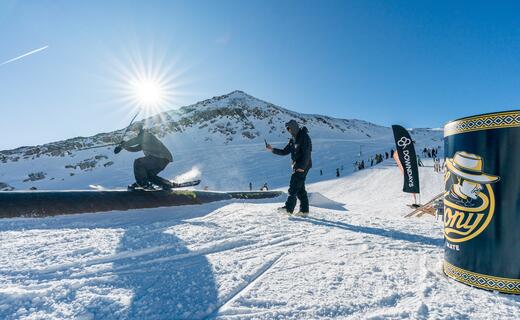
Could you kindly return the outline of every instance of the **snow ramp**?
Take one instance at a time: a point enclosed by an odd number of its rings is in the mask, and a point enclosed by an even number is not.
[[[121,212],[125,210],[202,204],[216,201],[236,199],[261,199],[274,198],[279,196],[283,193],[279,191],[253,192],[219,192],[184,190],[164,191],[142,191],[108,190],[101,191],[89,190],[80,190],[78,191],[20,191],[0,193],[0,218],[29,217],[43,217],[70,214],[104,212],[117,210]]]

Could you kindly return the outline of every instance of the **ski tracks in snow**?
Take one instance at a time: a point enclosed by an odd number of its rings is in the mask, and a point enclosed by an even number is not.
[[[253,287],[258,281],[272,270],[286,255],[286,253],[281,253],[270,259],[258,269],[255,273],[248,277],[250,280],[245,282],[227,295],[223,299],[214,312],[207,317],[210,318],[226,315],[235,315],[235,314],[230,307],[240,296],[241,294],[246,293],[248,289]]]
[[[400,186],[387,182],[401,178],[397,170],[387,168],[356,173],[352,177],[315,185],[308,188],[349,205],[348,212],[312,207],[310,218],[298,218],[281,215],[275,209],[281,204],[231,201],[210,205],[171,209],[177,218],[170,218],[170,214],[146,215],[165,209],[136,212],[128,224],[129,215],[106,214],[104,224],[97,222],[95,228],[85,227],[84,217],[57,218],[46,220],[60,222],[66,226],[42,228],[35,222],[30,222],[28,230],[17,229],[0,232],[0,240],[7,244],[0,254],[0,261],[6,266],[0,273],[0,318],[17,318],[32,314],[31,307],[43,318],[65,319],[108,315],[107,319],[201,319],[206,317],[228,319],[407,319],[470,318],[476,314],[483,318],[505,318],[520,311],[520,299],[473,289],[447,279],[442,273],[442,227],[430,218],[408,219],[401,217],[406,209],[403,204],[410,200],[401,194]],[[437,182],[430,185],[442,184],[442,176],[422,172],[422,177]],[[367,191],[382,189],[386,192],[374,192],[367,202]]]

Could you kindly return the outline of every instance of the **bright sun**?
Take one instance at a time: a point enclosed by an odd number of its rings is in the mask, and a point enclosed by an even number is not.
[[[135,98],[139,105],[146,107],[157,107],[162,105],[165,101],[166,95],[165,90],[158,81],[155,81],[151,79],[145,79],[143,80],[133,81],[132,85],[134,92]]]
[[[181,105],[182,97],[189,95],[180,88],[188,83],[182,77],[189,71],[189,67],[184,66],[181,68],[179,64],[179,59],[163,50],[155,50],[151,49],[142,51],[136,50],[129,50],[121,57],[113,58],[112,63],[114,76],[113,86],[118,92],[118,96],[115,100],[129,116],[130,115],[137,113],[143,118],[147,118],[152,116],[167,117],[166,111]]]

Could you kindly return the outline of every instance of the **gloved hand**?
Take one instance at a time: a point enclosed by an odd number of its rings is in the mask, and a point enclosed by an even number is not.
[[[122,148],[122,146],[120,145],[116,146],[114,149],[114,153],[117,154],[120,152],[121,152]]]

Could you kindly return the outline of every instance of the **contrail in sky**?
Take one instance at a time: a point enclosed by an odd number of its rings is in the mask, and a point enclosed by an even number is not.
[[[6,61],[0,64],[0,66],[4,65],[9,63],[20,59],[35,53],[40,51],[44,50],[50,46],[47,45],[43,47],[42,47],[24,54]]]

